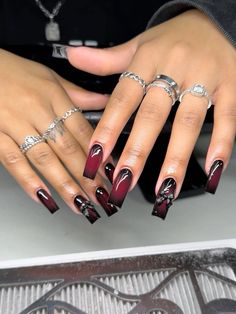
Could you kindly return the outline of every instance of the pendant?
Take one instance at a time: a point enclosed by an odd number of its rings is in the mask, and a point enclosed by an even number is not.
[[[50,22],[46,24],[45,31],[45,36],[48,41],[59,41],[60,39],[60,33],[59,24],[55,22],[52,19]]]

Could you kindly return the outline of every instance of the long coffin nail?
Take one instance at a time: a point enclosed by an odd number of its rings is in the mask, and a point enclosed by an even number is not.
[[[57,44],[53,44],[52,58],[53,57],[55,58],[68,59],[67,54],[67,48],[68,46]]]
[[[96,144],[91,147],[86,163],[84,171],[83,176],[92,179],[94,179],[96,175],[98,169],[102,161],[103,155],[103,150],[101,146],[102,145]]]
[[[113,183],[113,176],[115,168],[111,163],[107,163],[105,166],[104,171],[105,169],[105,173],[107,177],[111,184]]]
[[[99,203],[103,208],[108,216],[112,216],[114,214],[118,211],[116,207],[112,204],[109,204],[108,201],[109,195],[107,191],[102,187],[98,187],[96,191],[96,197]]]
[[[36,193],[38,198],[41,202],[51,213],[52,214],[54,214],[59,208],[55,201],[54,200],[47,191],[43,189],[39,189]]]
[[[164,220],[167,214],[168,210],[172,204],[174,199],[174,195],[176,188],[176,182],[175,180],[171,178],[166,178],[168,179],[165,179],[160,188],[157,194],[156,199],[152,213],[152,215],[157,216],[163,219]]]
[[[100,216],[96,210],[95,211],[95,207],[91,204],[91,202],[82,196],[81,195],[77,195],[74,200],[74,203],[75,205],[80,211],[88,220],[91,224],[95,223],[96,220],[100,218]]]
[[[112,188],[112,190],[109,197],[108,202],[117,206],[121,208],[125,198],[127,194],[131,184],[133,176],[131,171],[129,169],[125,168],[121,170],[115,179]]]
[[[210,169],[210,170],[207,181],[205,189],[207,193],[208,192],[212,194],[215,194],[216,190],[218,186],[221,175],[222,174],[223,166],[224,165],[222,160],[216,160],[212,165]]]

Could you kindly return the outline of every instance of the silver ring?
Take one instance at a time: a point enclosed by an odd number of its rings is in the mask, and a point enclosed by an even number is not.
[[[175,94],[176,101],[179,97],[180,93],[180,89],[177,83],[178,82],[176,82],[171,78],[170,77],[163,74],[158,74],[160,75],[157,75],[154,81],[161,81],[167,84],[174,90]]]
[[[152,87],[158,87],[163,89],[168,95],[172,100],[172,106],[174,105],[177,99],[176,100],[176,95],[173,89],[174,88],[172,88],[167,84],[163,82],[157,81],[156,80],[147,85],[146,92],[148,92],[148,90]]]
[[[121,74],[119,79],[128,78],[132,79],[139,83],[143,89],[143,92],[145,95],[146,91],[146,85],[147,85],[145,81],[146,80],[144,80],[138,75],[132,72],[126,71]]]
[[[38,135],[30,135],[25,137],[24,141],[19,147],[22,153],[24,154],[31,148],[37,144],[44,142],[45,142],[45,139],[42,137]]]
[[[68,118],[74,113],[78,112],[82,113],[82,109],[78,107],[72,107],[72,108],[65,112],[61,119],[63,122]]]
[[[189,93],[194,96],[201,97],[206,97],[208,101],[207,109],[209,109],[211,107],[212,103],[211,97],[209,95],[204,85],[200,84],[194,84],[194,85],[187,89],[182,92],[179,98],[180,103],[181,102],[184,96],[188,93]]]
[[[63,123],[63,121],[61,117],[58,117],[53,120],[53,121],[49,126],[46,131],[42,134],[42,138],[46,141],[48,141],[48,139],[53,140],[55,143],[56,134],[58,133],[63,134],[64,130]]]

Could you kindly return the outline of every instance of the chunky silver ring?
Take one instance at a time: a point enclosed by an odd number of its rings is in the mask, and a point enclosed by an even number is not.
[[[31,148],[37,144],[44,142],[45,142],[45,139],[42,137],[38,135],[30,135],[25,137],[24,141],[19,147],[22,153],[24,154]]]
[[[146,94],[150,88],[153,87],[158,87],[163,89],[168,95],[172,100],[172,107],[175,103],[177,99],[176,96],[176,95],[173,89],[174,88],[172,88],[166,83],[159,81],[155,81],[151,82],[151,83],[147,85],[146,90]]]
[[[62,117],[61,119],[63,122],[73,114],[73,113],[80,112],[82,113],[82,109],[78,107],[72,107],[72,108],[65,112]]]
[[[64,130],[63,121],[61,117],[58,117],[53,120],[53,121],[49,126],[46,131],[42,134],[42,138],[46,141],[50,140],[49,139],[54,141],[55,143],[56,133],[63,134]]]
[[[179,97],[180,93],[180,89],[176,81],[175,81],[170,77],[163,74],[159,74],[159,76],[158,74],[154,80],[155,81],[159,81],[163,82],[167,84],[174,90],[176,99],[176,101]]]
[[[145,81],[146,80],[144,80],[138,75],[132,72],[126,71],[121,74],[119,79],[128,78],[132,79],[139,83],[143,89],[143,92],[145,95],[146,91],[146,85],[147,85]]]
[[[184,96],[188,93],[189,93],[194,96],[201,97],[206,97],[208,102],[207,109],[209,109],[211,107],[212,103],[211,97],[209,95],[204,85],[200,84],[194,84],[194,85],[187,89],[182,92],[179,98],[180,103],[181,102]]]

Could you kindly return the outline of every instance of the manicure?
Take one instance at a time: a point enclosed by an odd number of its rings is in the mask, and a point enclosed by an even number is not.
[[[153,210],[152,215],[157,216],[163,219],[164,220],[167,214],[168,210],[172,204],[174,199],[174,195],[176,188],[176,184],[175,180],[171,178],[166,178],[168,179],[165,179],[160,188],[157,194],[156,199]]]
[[[221,175],[222,174],[223,166],[224,165],[222,160],[216,160],[212,165],[210,169],[210,170],[207,181],[205,189],[205,191],[211,193],[211,194],[215,194],[216,190],[218,186]]]
[[[109,204],[108,201],[109,195],[107,191],[102,187],[98,187],[96,191],[96,197],[99,203],[104,209],[106,213],[109,217],[116,213],[118,211],[116,207],[112,204]]]
[[[113,176],[115,168],[111,163],[107,163],[105,166],[104,171],[105,169],[105,173],[107,177],[111,184],[113,183]]]
[[[81,195],[77,195],[74,200],[74,203],[75,205],[80,211],[88,220],[92,225],[96,220],[100,218],[100,216],[96,210],[95,211],[95,207],[91,204],[91,202],[82,196]]]
[[[69,46],[57,44],[53,44],[53,48],[52,57],[64,59],[68,59],[67,52],[67,47]]]
[[[109,197],[108,202],[117,206],[121,208],[125,198],[128,192],[131,185],[132,180],[133,176],[131,171],[129,169],[125,168],[121,170],[115,179],[112,188],[112,190]]]
[[[55,201],[54,200],[51,196],[47,191],[43,189],[39,189],[36,193],[38,198],[45,207],[49,210],[51,214],[54,214],[59,208]]]
[[[86,163],[84,171],[83,176],[92,179],[94,179],[96,175],[98,169],[102,161],[103,155],[103,150],[101,146],[102,145],[96,144],[91,147]]]

